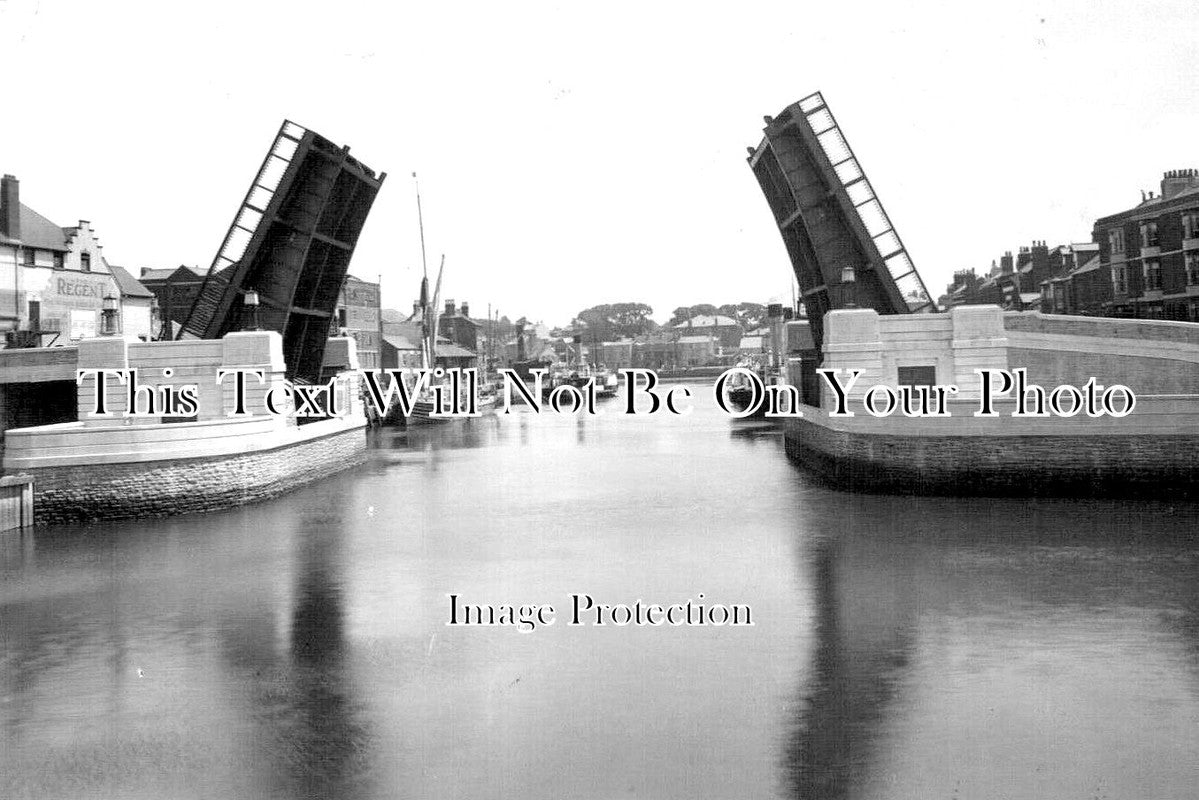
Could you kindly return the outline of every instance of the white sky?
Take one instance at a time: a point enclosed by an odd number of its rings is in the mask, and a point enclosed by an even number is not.
[[[359,242],[350,272],[368,280],[382,274],[385,305],[409,309],[420,279],[420,252],[411,171],[420,173],[431,271],[442,251],[447,257],[444,296],[472,302],[472,315],[484,316],[488,303],[507,315],[563,324],[580,309],[602,302],[647,301],[662,322],[677,305],[790,299],[790,265],[764,199],[745,161],[745,147],[759,142],[763,119],[812,91],[822,90],[933,294],[939,294],[957,267],[987,268],[1002,252],[1041,238],[1053,244],[1089,239],[1094,218],[1130,207],[1170,169],[1199,166],[1199,11],[1193,2],[820,3],[534,3],[194,2],[67,2],[0,0],[0,170],[20,177],[24,202],[63,226],[88,218],[99,232],[108,260],[132,268],[209,264],[282,118],[292,119],[344,145],[372,168],[390,173]]]

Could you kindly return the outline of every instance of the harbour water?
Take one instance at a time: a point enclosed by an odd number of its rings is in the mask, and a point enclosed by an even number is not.
[[[851,495],[820,486],[786,461],[775,429],[730,422],[696,386],[694,414],[629,418],[610,402],[598,417],[517,414],[376,435],[368,463],[271,502],[201,516],[10,534],[0,540],[0,798],[80,798],[760,798],[1193,798],[1199,770],[1199,512],[1152,501],[988,500]],[[587,593],[598,602],[675,604],[694,599],[751,606],[754,626],[567,626],[570,594]],[[451,592],[474,604],[554,604],[558,623],[525,634],[512,627],[447,627]]]

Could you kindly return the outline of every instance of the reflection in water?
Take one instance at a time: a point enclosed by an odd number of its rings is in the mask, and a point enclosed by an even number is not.
[[[855,565],[843,563],[843,548],[834,531],[816,541],[811,558],[812,583],[815,606],[815,639],[812,674],[804,686],[797,723],[786,749],[786,767],[797,798],[827,798],[831,800],[854,797],[853,787],[873,768],[872,757],[883,719],[913,645],[911,637],[916,610],[910,600],[911,587],[891,576],[867,586],[844,585],[838,572],[852,572]],[[843,593],[863,588],[873,590],[869,608],[872,616],[887,616],[886,620],[871,620],[883,624],[863,624],[866,620],[858,619],[862,598],[845,597]]]
[[[352,798],[369,796],[371,736],[362,716],[361,702],[357,698],[345,628],[345,535],[342,508],[333,506],[287,522],[295,526],[295,569],[290,628],[281,634],[275,631],[272,608],[254,600],[253,614],[238,613],[237,624],[225,627],[225,657],[246,687],[252,715],[260,727],[250,741],[255,753],[254,762],[263,767],[260,781],[270,786],[271,796]],[[277,646],[280,638],[286,639],[286,646]]]
[[[963,504],[955,500],[830,494],[806,516],[810,531],[820,530],[805,557],[815,608],[810,662],[799,674],[800,703],[784,748],[784,766],[795,798],[885,798],[990,795],[998,785],[1012,796],[1132,796],[1187,797],[1188,766],[1199,753],[1199,675],[1199,590],[1194,532],[1195,512],[1147,503],[991,500]],[[1137,752],[1135,766],[1105,755],[1131,749]],[[1180,705],[1168,716],[1158,706],[1167,696]]]
[[[1195,509],[1157,504],[853,496],[818,486],[785,460],[775,428],[731,421],[699,399],[691,417],[627,417],[612,405],[596,418],[519,413],[401,431],[372,431],[372,462],[267,503],[199,517],[46,530],[0,538],[0,798],[427,797],[613,798],[776,797],[869,800],[970,797],[1193,797],[1193,765],[1199,762],[1199,585]],[[580,590],[605,603],[675,603],[697,595],[753,607],[753,628],[545,628],[533,633],[445,626],[447,592],[481,603],[553,603],[561,609]]]

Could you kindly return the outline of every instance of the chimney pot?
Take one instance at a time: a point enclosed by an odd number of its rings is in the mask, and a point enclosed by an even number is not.
[[[1160,198],[1168,201],[1185,190],[1196,187],[1196,179],[1199,175],[1195,168],[1173,169],[1165,173],[1161,182],[1161,189]]]

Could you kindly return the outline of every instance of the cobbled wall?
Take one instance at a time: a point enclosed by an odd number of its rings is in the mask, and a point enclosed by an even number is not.
[[[366,438],[365,428],[356,428],[309,441],[250,454],[146,462],[135,464],[103,464],[26,470],[34,479],[36,524],[164,516],[215,510],[272,498],[361,462],[365,458]]]
[[[895,435],[837,430],[806,418],[788,422],[784,444],[788,456],[831,484],[850,491],[891,492],[924,494],[1040,496],[1044,495],[1145,497],[1159,498],[1166,494],[1181,498],[1199,496],[1199,435],[1120,435]]]

